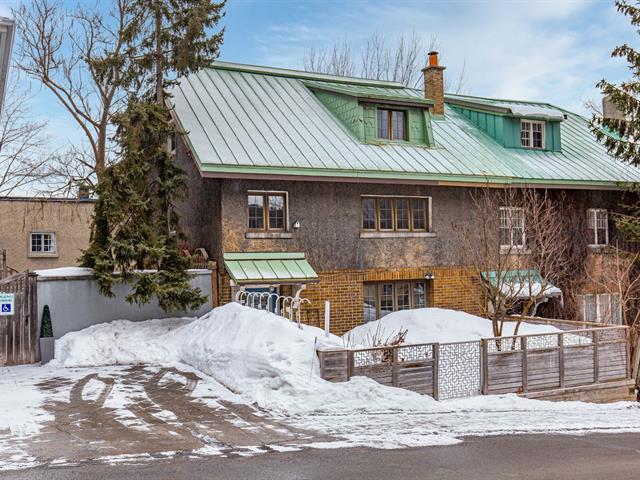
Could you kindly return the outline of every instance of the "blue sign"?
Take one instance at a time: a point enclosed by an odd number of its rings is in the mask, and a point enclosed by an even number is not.
[[[0,316],[9,316],[14,314],[14,299],[15,295],[12,293],[0,293]]]

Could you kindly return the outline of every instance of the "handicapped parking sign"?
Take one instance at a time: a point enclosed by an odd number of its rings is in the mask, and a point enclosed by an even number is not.
[[[9,316],[14,314],[14,301],[15,295],[12,293],[0,293],[0,316]]]

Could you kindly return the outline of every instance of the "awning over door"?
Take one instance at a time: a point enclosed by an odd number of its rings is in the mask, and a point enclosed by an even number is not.
[[[542,295],[544,297],[553,297],[562,295],[562,291],[557,287],[542,278],[537,270],[534,269],[530,270],[517,270],[501,272],[500,282],[498,272],[493,271],[489,272],[482,272],[483,278],[488,281],[495,287],[501,289],[505,296],[525,299]]]
[[[225,268],[235,283],[239,285],[256,284],[304,284],[318,282],[318,276],[306,259],[304,253],[296,252],[291,253],[275,252],[253,252],[251,253],[227,253],[223,254]]]

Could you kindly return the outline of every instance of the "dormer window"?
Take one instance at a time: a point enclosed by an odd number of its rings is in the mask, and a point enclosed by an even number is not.
[[[405,111],[399,110],[377,109],[377,137],[381,139],[394,140],[407,140],[406,131],[406,116]]]
[[[521,146],[524,148],[543,149],[545,144],[545,122],[529,120],[521,120]]]

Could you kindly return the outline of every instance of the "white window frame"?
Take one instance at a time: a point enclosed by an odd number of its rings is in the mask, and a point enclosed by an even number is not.
[[[589,247],[598,248],[606,247],[609,243],[609,230],[608,213],[607,209],[592,208],[587,210],[587,223],[588,229],[591,229],[591,224],[592,216],[593,214],[593,223],[594,237],[589,239]],[[598,243],[598,230],[597,225],[598,217],[598,213],[603,213],[604,211],[606,225],[605,234],[605,243]]]
[[[610,319],[613,324],[622,324],[622,305],[619,293],[598,293],[596,294],[589,294],[579,295],[580,303],[580,310],[584,321],[596,323],[603,323],[606,316],[610,316]],[[593,297],[595,308],[595,318],[589,318],[586,301],[587,297]]]
[[[54,257],[58,255],[57,245],[58,245],[56,231],[33,231],[29,233],[28,242],[28,256],[33,257]],[[48,251],[33,251],[34,243],[34,236],[40,236],[42,246],[44,247],[44,236],[48,234],[51,238],[51,244],[53,245],[53,249]]]
[[[503,253],[513,249],[517,251],[521,251],[526,249],[526,222],[524,209],[521,207],[503,206],[505,207],[499,207],[499,219],[500,223],[499,228],[502,229],[502,224],[503,212],[508,212],[505,218],[509,219],[509,227],[505,227],[509,229],[509,244],[500,243],[500,248]],[[514,228],[511,223],[513,216],[510,212],[518,211],[522,212],[522,230],[521,245],[514,243],[513,230]]]
[[[520,139],[522,148],[544,150],[546,145],[546,122],[542,121],[534,120],[522,119],[520,125]],[[541,146],[537,147],[533,145],[533,124],[541,125]],[[523,131],[528,132],[528,137],[529,145],[524,145],[522,135]],[[524,124],[529,124],[529,128],[525,130]]]

